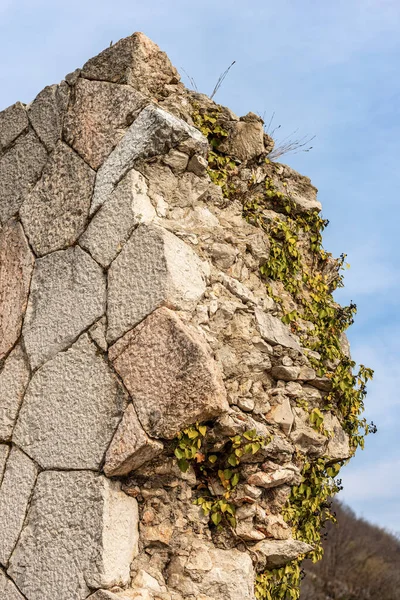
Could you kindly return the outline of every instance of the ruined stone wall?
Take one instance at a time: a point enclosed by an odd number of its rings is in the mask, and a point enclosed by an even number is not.
[[[279,567],[312,550],[312,546],[296,538],[282,514],[293,486],[301,484],[303,461],[325,456],[334,462],[350,456],[349,439],[333,406],[325,408],[324,431],[313,426],[306,407],[321,407],[331,387],[329,377],[318,375],[310,361],[317,353],[305,350],[300,333],[311,326],[301,319],[298,331],[282,321],[283,308],[293,311],[296,305],[280,282],[265,282],[259,270],[270,257],[270,239],[254,220],[243,218],[243,207],[267,180],[290,197],[298,215],[317,214],[321,208],[311,182],[288,168],[265,160],[272,145],[259,118],[251,114],[241,118],[203,96],[186,90],[165,54],[140,33],[102,52],[59,84],[44,89],[28,107],[18,103],[0,113],[0,600],[126,600],[253,600],[255,573]],[[194,126],[217,110],[225,137],[218,150],[229,158],[234,195],[212,181],[209,140]],[[287,218],[272,206],[264,209],[264,219]]]

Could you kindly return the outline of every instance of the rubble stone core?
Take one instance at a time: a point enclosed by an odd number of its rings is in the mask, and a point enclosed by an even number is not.
[[[233,112],[184,87],[166,54],[140,32],[112,45],[57,85],[46,87],[28,107],[18,102],[0,113],[0,600],[254,600],[256,572],[282,566],[312,550],[312,546],[296,539],[281,513],[293,486],[301,481],[298,456],[328,457],[334,462],[350,457],[349,440],[336,413],[326,413],[326,432],[315,431],[304,406],[320,407],[329,391],[329,379],[318,377],[296,331],[282,322],[279,299],[293,310],[283,289],[276,285],[271,298],[259,270],[271,253],[268,235],[242,217],[250,180],[262,183],[270,177],[267,157],[270,147],[260,119],[251,113],[239,119]],[[198,467],[208,458],[197,452],[194,466],[181,470],[174,452],[176,436],[186,428],[206,426],[210,453],[221,451],[235,437],[252,431],[263,447],[246,451],[236,470],[239,479],[231,498],[236,514],[236,524],[218,527],[195,502],[201,492]],[[194,113],[200,109],[217,110],[227,136],[219,149],[233,160],[238,194],[228,200],[208,172],[209,142],[195,125]],[[275,185],[289,191],[299,214],[316,214],[322,209],[310,180],[279,164],[274,171]],[[207,493],[214,499],[224,495],[223,479],[211,481]],[[265,218],[275,219],[279,214],[269,209]]]

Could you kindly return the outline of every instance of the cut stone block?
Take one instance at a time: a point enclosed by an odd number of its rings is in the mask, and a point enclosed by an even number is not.
[[[74,247],[63,251],[58,251],[38,260],[33,275],[30,295],[23,330],[23,336],[30,363],[33,369],[53,357],[56,353],[69,347],[81,333],[104,314],[106,302],[106,283],[102,269],[88,254],[79,247]]]
[[[1,568],[0,571],[0,600],[25,600],[18,590],[14,584],[5,574]]]
[[[156,213],[147,194],[147,185],[145,179],[139,172],[131,169],[94,216],[85,232],[79,240],[80,245],[89,251],[93,258],[103,266],[107,268],[120,251],[135,227],[140,223],[148,223],[155,219]]]
[[[60,140],[45,167],[41,179],[27,198],[20,209],[21,220],[36,255],[41,256],[60,249],[73,245],[85,228],[88,216],[95,179],[95,172],[72,150]]]
[[[38,469],[34,462],[19,449],[17,447],[13,447],[10,452],[7,462],[0,490],[0,562],[3,566],[7,565],[21,532],[25,518],[29,500],[38,474]]]
[[[106,451],[128,403],[127,393],[101,356],[93,343],[85,333],[69,350],[60,353],[36,372],[27,390],[14,432],[13,440],[44,468],[77,469],[100,469]]]
[[[80,600],[86,598],[93,589],[127,585],[130,578],[130,563],[137,554],[138,532],[138,512],[136,500],[124,494],[117,483],[91,472],[64,472],[49,471],[40,473],[22,535],[12,556],[8,572],[24,595],[31,600],[55,599],[60,600]]]
[[[67,109],[70,95],[70,87],[65,81],[57,85],[46,86],[38,95],[29,107],[29,118],[35,131],[40,139],[44,144],[49,152],[53,150],[56,144],[61,138],[63,121],[65,113]]]
[[[174,312],[166,308],[160,308],[153,313],[142,323],[116,343],[109,351],[109,356],[131,395],[138,416],[142,425],[148,434],[154,437],[171,439],[183,428],[197,421],[203,421],[221,414],[229,409],[220,370],[203,339],[185,325]]]
[[[203,295],[206,288],[202,262],[189,246],[173,234],[160,227],[149,225],[140,225],[133,233],[121,252],[111,265],[108,274],[108,303],[107,307],[108,323],[107,340],[112,343],[162,304],[178,310],[193,310]]]
[[[125,475],[151,460],[161,453],[163,449],[163,444],[148,437],[140,423],[135,410],[131,403],[126,410],[122,420],[114,436],[107,452],[105,460],[104,471],[107,476],[120,476]]]
[[[19,344],[10,354],[6,360],[0,374],[0,441],[7,441],[11,440],[14,425],[29,381],[30,371],[25,355]]]
[[[313,549],[312,545],[293,539],[288,539],[286,540],[264,540],[257,543],[252,549],[258,555],[260,570],[276,568],[283,566],[288,563],[297,558],[301,555],[305,555]]]
[[[0,150],[4,149],[12,143],[29,125],[27,114],[23,104],[20,101],[0,112]]]
[[[281,345],[288,348],[292,348],[300,351],[300,344],[297,336],[293,335],[290,331],[289,327],[283,323],[280,319],[269,314],[256,307],[255,314],[257,323],[260,334],[266,341],[272,345]]]
[[[26,135],[20,136],[15,143],[0,159],[0,224],[4,224],[7,220],[17,212],[20,206],[39,178],[47,158],[47,152],[33,131],[29,131]]]
[[[34,263],[34,258],[27,241],[20,223],[12,219],[0,231],[0,360],[11,350],[19,337],[27,304],[29,289]]]
[[[5,469],[7,459],[9,454],[9,450],[10,448],[8,445],[4,444],[0,444],[0,487]]]
[[[92,168],[97,170],[117,144],[138,113],[149,101],[143,95],[128,86],[101,81],[90,81],[86,79],[79,78],[75,86],[73,100],[65,119],[64,130],[64,138]]]
[[[128,84],[133,88],[149,95],[158,94],[165,85],[179,81],[179,74],[166,55],[159,47],[142,33],[138,32],[117,42],[86,63],[81,72],[82,76],[91,79],[107,81],[118,83]]]
[[[91,213],[95,212],[107,199],[116,185],[133,166],[136,160],[167,153],[169,149],[190,138],[197,145],[208,148],[208,143],[204,136],[195,128],[158,107],[151,104],[142,110],[118,145],[109,156],[98,171],[92,204]]]

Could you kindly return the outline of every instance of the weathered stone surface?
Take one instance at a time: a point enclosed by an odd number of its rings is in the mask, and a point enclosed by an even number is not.
[[[34,259],[21,226],[17,221],[12,220],[0,230],[0,360],[8,353],[19,337],[27,304],[30,282],[34,263]]]
[[[285,397],[281,399],[279,403],[272,407],[267,416],[268,420],[277,423],[281,428],[285,434],[289,435],[293,425],[294,421],[294,417],[289,399]]]
[[[277,365],[272,368],[271,373],[274,378],[278,380],[289,381],[295,381],[298,377],[300,373],[300,367],[292,366]]]
[[[137,159],[143,159],[164,153],[184,140],[190,139],[200,147],[208,147],[207,141],[201,133],[195,128],[154,105],[150,104],[142,110],[116,148],[109,156],[101,167],[98,172],[91,210],[92,213],[102,205],[113,190],[115,186],[132,167]]]
[[[90,81],[86,79],[79,78],[75,86],[73,100],[65,117],[64,132],[64,138],[93,169],[98,169],[120,140],[139,112],[148,101],[143,95],[128,86],[101,81]]]
[[[98,346],[102,350],[106,353],[108,346],[106,339],[107,318],[104,316],[96,322],[89,330],[89,334],[91,338]]]
[[[147,194],[147,185],[143,176],[132,168],[94,216],[87,229],[81,237],[79,242],[82,247],[88,250],[95,260],[105,267],[109,266],[129,238],[133,230],[138,224],[151,222],[156,217],[156,213]]]
[[[66,349],[76,339],[78,335],[104,314],[106,290],[105,278],[101,268],[88,254],[77,246],[63,251],[58,251],[38,260],[32,279],[31,291],[23,329],[23,335],[26,348],[32,368],[35,368],[54,356],[58,351]]]
[[[25,107],[22,103],[18,102],[1,112],[0,113],[0,150],[4,149],[12,143],[24,130],[28,128],[29,123]]]
[[[137,416],[134,406],[130,404],[127,409],[107,451],[105,460],[104,471],[107,476],[117,476],[125,475],[139,467],[146,462],[154,458],[163,451],[163,444],[156,440],[149,438],[143,429]]]
[[[38,469],[34,462],[19,449],[17,447],[13,447],[10,452],[7,462],[0,490],[0,563],[6,567],[22,529],[30,497],[37,477]]]
[[[179,75],[170,62],[166,54],[160,50],[158,46],[142,33],[138,32],[129,37],[122,39],[115,44],[87,62],[82,69],[81,74],[86,78],[127,84],[143,93],[150,95],[158,95],[167,84],[179,81]]]
[[[282,468],[268,473],[260,471],[255,473],[249,477],[248,482],[251,485],[268,489],[272,488],[292,482],[295,477],[295,473],[293,470],[289,469]]]
[[[37,137],[34,132],[30,131],[26,134],[18,138],[13,147],[8,150],[0,159],[0,224],[4,224],[8,219],[16,213],[27,195],[39,178],[47,158],[47,152]]]
[[[10,447],[6,444],[0,444],[0,487],[5,469],[6,463],[8,456]]]
[[[279,192],[289,197],[295,205],[298,212],[319,212],[322,208],[321,204],[317,199],[317,189],[311,183],[310,179],[298,173],[286,165],[279,165],[278,170],[272,175],[272,181],[275,189]]]
[[[60,353],[35,373],[27,390],[14,432],[13,440],[44,468],[77,469],[99,469],[110,442],[127,405],[128,399],[125,390],[98,352],[96,347],[85,333],[69,350]]]
[[[319,456],[323,454],[327,443],[327,438],[311,427],[308,413],[300,408],[293,408],[294,416],[294,427],[290,435],[292,441],[301,452]]]
[[[333,462],[350,458],[352,454],[349,443],[349,435],[343,430],[338,418],[330,413],[327,413],[324,417],[324,429],[328,432],[330,436],[327,447],[326,454]]]
[[[30,372],[25,355],[19,344],[10,354],[6,360],[0,373],[0,441],[10,441],[19,409],[27,386],[29,381]]]
[[[189,556],[174,556],[168,568],[168,585],[185,596],[204,597],[199,594],[204,594],[215,600],[254,600],[254,573],[251,559],[247,553],[236,550],[224,550],[208,548],[200,542],[195,542],[192,547]]]
[[[67,109],[70,95],[70,87],[65,81],[57,85],[46,86],[38,95],[28,109],[29,118],[34,129],[40,139],[46,147],[49,152],[53,150],[56,144],[61,138],[63,121],[65,113]]]
[[[255,545],[252,550],[259,555],[260,570],[267,568],[275,568],[280,567],[295,559],[299,556],[310,552],[313,548],[311,545],[294,539],[288,539],[286,540],[263,540]]]
[[[140,422],[148,434],[155,437],[172,438],[184,427],[197,421],[204,421],[229,409],[221,374],[204,341],[184,324],[174,312],[164,308],[160,308],[150,315],[146,320],[116,343],[110,350],[109,355],[132,397]]]
[[[107,340],[112,342],[125,333],[154,310],[163,304],[176,309],[193,309],[204,293],[206,286],[202,262],[190,247],[173,234],[160,227],[149,225],[140,225],[133,233],[121,252],[110,267],[108,274],[108,302],[107,309],[108,323]]]
[[[90,588],[110,588],[117,585],[126,585],[129,581],[129,569],[131,561],[137,553],[138,529],[138,513],[136,500],[124,494],[117,483],[90,472],[66,472],[46,471],[39,475],[26,523],[17,546],[11,558],[9,572],[23,594],[30,600],[56,599],[61,600],[80,600],[90,595]]]
[[[291,333],[287,325],[284,324],[280,319],[262,311],[261,309],[257,308],[255,310],[255,314],[260,334],[266,341],[273,345],[281,345],[285,347],[300,350],[300,345],[297,337]]]
[[[5,574],[1,568],[0,570],[0,600],[24,600],[23,596],[20,593],[14,584]]]
[[[60,140],[51,156],[44,169],[41,179],[27,198],[20,209],[21,219],[30,242],[35,252],[39,256],[73,245],[79,236],[84,231],[87,220],[94,186],[95,174],[76,153]]]
[[[262,120],[254,114],[253,118],[249,118],[253,113],[251,113],[237,122],[233,121],[227,125],[228,135],[220,145],[219,150],[242,161],[250,160],[258,156],[264,152],[264,133]]]

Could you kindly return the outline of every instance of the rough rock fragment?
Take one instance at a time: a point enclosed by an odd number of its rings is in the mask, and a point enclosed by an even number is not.
[[[278,318],[266,313],[257,307],[255,310],[255,314],[260,334],[266,341],[273,345],[281,345],[285,347],[300,350],[300,346],[298,338],[290,332],[290,329]]]
[[[29,123],[25,107],[22,103],[18,102],[1,112],[0,113],[0,150],[2,150],[11,144],[24,130],[28,128]]]
[[[252,113],[251,113],[237,122],[233,121],[226,125],[228,135],[219,146],[219,150],[242,161],[250,160],[258,156],[264,152],[264,133],[262,120],[254,114],[252,118],[248,119]]]
[[[268,489],[289,483],[291,483],[295,477],[296,473],[292,470],[283,468],[268,473],[261,471],[255,473],[249,477],[248,482],[251,485]]]
[[[108,480],[104,477],[87,471],[73,472],[46,471],[39,475],[24,529],[10,561],[9,573],[25,596],[31,600],[40,600],[54,598],[58,600],[80,600],[86,598],[92,589],[126,585],[130,579],[129,565],[137,553],[138,531],[138,512],[136,500],[126,495],[120,490],[119,483]]]
[[[40,139],[44,144],[49,152],[53,150],[56,144],[61,138],[63,121],[68,105],[70,93],[70,87],[65,81],[57,85],[46,86],[38,95],[29,107],[28,112],[30,121],[35,131]]]
[[[163,307],[154,312],[142,323],[116,343],[110,350],[109,355],[132,397],[140,422],[148,434],[155,437],[172,438],[183,428],[197,421],[203,421],[220,414],[229,409],[220,371],[203,340],[184,324],[174,312]]]
[[[115,186],[132,167],[137,159],[143,159],[164,153],[184,140],[190,139],[200,147],[208,147],[207,139],[195,128],[154,105],[150,104],[142,110],[137,118],[130,127],[119,144],[109,156],[98,171],[94,195],[92,203],[91,212],[95,212],[105,201],[113,190]]]
[[[298,173],[286,165],[279,165],[277,171],[272,174],[272,181],[275,189],[279,192],[290,198],[295,205],[298,212],[319,212],[322,208],[321,204],[317,199],[317,189],[311,183],[310,179]]]
[[[274,378],[278,380],[289,381],[296,381],[300,373],[300,367],[292,366],[276,365],[271,369],[271,374]]]
[[[192,310],[203,295],[206,288],[202,262],[190,247],[173,234],[160,227],[149,225],[140,225],[133,233],[121,252],[111,265],[108,274],[108,303],[107,307],[108,325],[107,340],[112,342],[125,333],[162,304],[180,310]]]
[[[38,260],[32,279],[31,291],[23,331],[24,341],[32,368],[35,368],[54,356],[58,351],[66,349],[78,336],[83,331],[104,314],[106,290],[105,278],[101,268],[88,254],[77,246],[63,251],[58,251]]]
[[[0,600],[25,600],[18,590],[14,584],[5,574],[0,567]]]
[[[40,180],[24,202],[20,210],[21,219],[28,237],[36,255],[41,256],[73,245],[85,228],[88,216],[94,184],[95,174],[76,153],[60,140],[46,165]]]
[[[252,562],[249,554],[235,549],[231,550],[225,550],[208,548],[200,542],[195,542],[189,556],[173,556],[168,568],[168,586],[178,591],[185,596],[201,597],[205,595],[215,600],[254,600],[254,574]]]
[[[79,78],[75,86],[73,100],[65,117],[64,130],[64,138],[93,169],[97,170],[124,135],[125,130],[131,125],[138,113],[148,101],[144,96],[130,87],[102,81],[90,81],[86,79]]]
[[[34,263],[34,259],[20,223],[11,219],[0,231],[0,359],[6,355],[16,342],[20,334],[24,315],[27,304],[30,283]]]
[[[85,333],[69,350],[60,353],[35,373],[27,390],[14,432],[13,440],[44,468],[77,469],[99,469],[106,451],[127,405],[128,400],[126,392]]]
[[[281,401],[281,402],[272,407],[267,416],[268,420],[277,423],[285,434],[289,435],[293,425],[294,421],[294,417],[289,399],[285,397]]]
[[[163,444],[156,440],[149,438],[143,429],[140,423],[133,405],[131,403],[127,409],[107,451],[105,460],[104,471],[107,476],[117,476],[125,475],[139,467],[146,462],[153,459],[163,451]]]
[[[308,413],[300,408],[294,408],[293,410],[295,419],[294,422],[294,427],[290,435],[292,441],[301,452],[319,456],[323,454],[327,443],[327,438],[323,435],[311,427]]]
[[[82,76],[91,79],[127,84],[143,93],[150,95],[157,95],[161,93],[165,85],[179,81],[179,74],[170,62],[166,54],[160,50],[158,46],[142,33],[138,32],[119,41],[115,44],[87,62],[83,67],[81,72]]]
[[[333,462],[350,458],[352,454],[350,447],[348,434],[344,431],[337,417],[328,412],[324,417],[324,429],[328,432],[330,436],[327,447],[326,454]]]
[[[26,135],[20,136],[15,143],[0,159],[0,224],[4,224],[8,219],[16,213],[27,195],[39,178],[47,158],[47,153],[44,147],[39,140],[34,132],[30,131]]]
[[[311,545],[294,539],[289,539],[285,540],[264,540],[256,544],[252,549],[259,556],[259,564],[260,570],[280,567],[295,559],[299,556],[310,552],[313,548]]]
[[[24,521],[29,500],[37,477],[38,469],[34,462],[19,449],[17,447],[13,447],[10,452],[7,462],[0,490],[0,563],[6,567],[21,532]]]
[[[29,382],[30,372],[25,355],[20,345],[17,345],[7,358],[0,373],[0,441],[10,441],[19,409],[21,405],[28,382]]]
[[[10,447],[6,444],[0,444],[0,487],[5,469],[6,463],[8,456]]]
[[[89,251],[93,258],[106,268],[112,262],[128,239],[133,230],[138,224],[151,222],[156,217],[156,213],[147,194],[147,185],[145,179],[139,172],[131,169],[94,216],[86,230],[79,240],[80,245]]]

